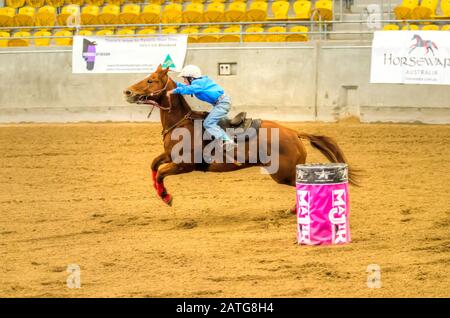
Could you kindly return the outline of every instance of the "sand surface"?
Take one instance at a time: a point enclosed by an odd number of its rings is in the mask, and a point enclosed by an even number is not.
[[[279,185],[257,168],[222,174],[196,172],[167,178],[166,186],[174,198],[173,207],[165,206],[151,187],[150,162],[162,149],[160,123],[134,124],[4,125],[0,130],[0,297],[345,297],[450,297],[450,126],[367,124],[349,122],[337,124],[309,123],[286,123],[290,127],[310,133],[330,135],[337,140],[352,164],[367,171],[362,188],[350,188],[352,243],[344,246],[310,247],[296,245],[296,218],[285,211],[295,203],[294,188]],[[81,289],[71,289],[66,286],[68,264],[77,264],[81,270]],[[367,266],[376,263],[381,267],[381,289],[367,288]],[[322,155],[308,145],[308,162],[327,162]]]

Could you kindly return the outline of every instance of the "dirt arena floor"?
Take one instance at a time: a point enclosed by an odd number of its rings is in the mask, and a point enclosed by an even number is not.
[[[347,122],[335,124],[311,123],[286,123],[290,127],[310,133],[325,134],[336,138],[351,162],[367,171],[362,188],[350,188],[352,243],[344,246],[310,247],[296,245],[296,218],[285,211],[294,204],[295,193],[293,188],[276,184],[257,168],[224,174],[196,173],[170,177],[166,181],[167,188],[174,197],[174,207],[167,207],[157,197],[151,185],[150,168],[151,159],[162,151],[159,123],[136,124],[6,125],[0,127],[0,297],[330,297],[450,297],[450,126],[371,124]],[[78,264],[81,270],[81,289],[71,289],[66,286],[68,264]],[[376,263],[381,267],[381,288],[367,288],[367,266]],[[319,152],[308,146],[308,162],[326,162]]]

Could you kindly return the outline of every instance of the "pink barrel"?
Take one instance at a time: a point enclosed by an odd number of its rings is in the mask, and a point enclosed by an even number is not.
[[[309,164],[297,165],[296,172],[297,224],[298,244],[311,245],[334,244],[342,244],[350,242],[349,217],[348,172],[348,168],[346,164],[340,163],[332,163],[330,164]]]

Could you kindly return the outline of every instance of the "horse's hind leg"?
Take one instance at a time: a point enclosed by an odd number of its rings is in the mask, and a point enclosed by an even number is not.
[[[165,154],[167,153],[162,153],[153,159],[151,166],[152,171],[152,175],[153,185],[155,189],[157,189],[156,178],[157,173],[160,165],[166,163],[170,161],[170,158]]]
[[[160,168],[157,173],[156,178],[156,186],[157,192],[160,197],[166,204],[171,205],[173,197],[167,192],[167,190],[164,185],[164,178],[170,175],[174,175],[179,174],[190,172],[194,170],[194,164],[178,164],[171,162],[166,165]]]

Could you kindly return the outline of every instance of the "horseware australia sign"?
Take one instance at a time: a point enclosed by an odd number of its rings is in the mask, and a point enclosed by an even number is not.
[[[371,72],[371,83],[393,83],[416,84],[450,84],[450,32],[440,31],[379,31],[374,34],[372,49]]]
[[[160,64],[166,67],[170,67],[171,71],[180,72],[183,66],[187,47],[187,35],[169,35],[165,36],[137,37],[112,37],[74,36],[72,55],[72,73],[149,73],[155,71]]]

